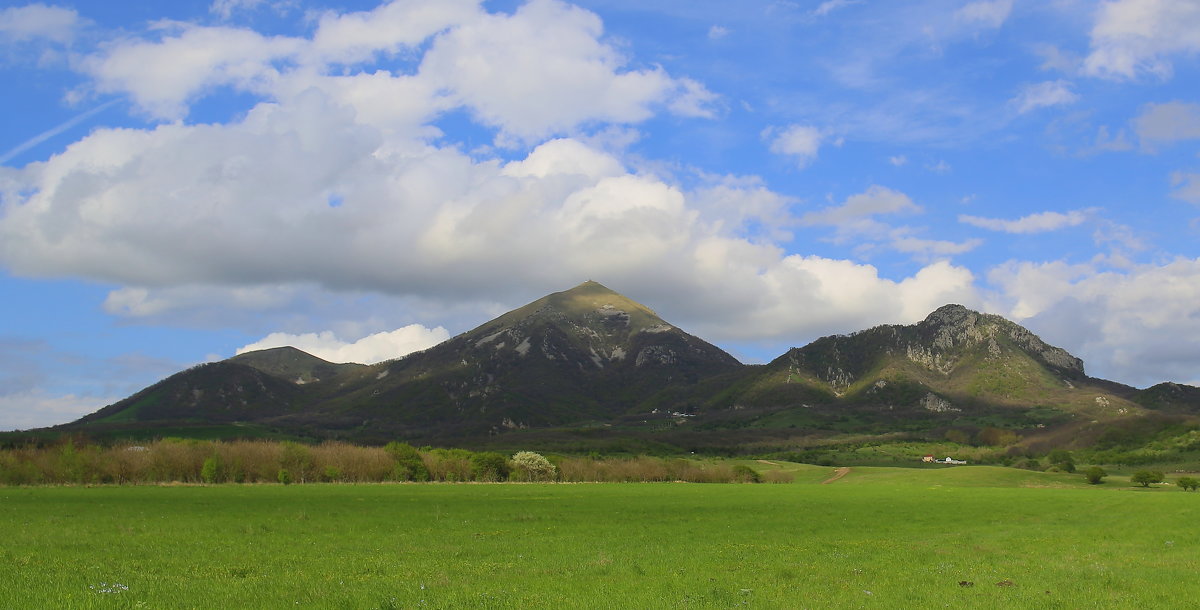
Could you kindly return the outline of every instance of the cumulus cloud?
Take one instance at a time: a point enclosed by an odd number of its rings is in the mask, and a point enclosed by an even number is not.
[[[416,351],[427,349],[450,338],[450,334],[444,327],[428,328],[415,323],[392,331],[375,333],[352,342],[341,341],[332,331],[298,334],[272,333],[260,340],[237,349],[236,354],[259,350],[290,346],[331,362],[371,364],[401,357]]]
[[[1170,380],[1186,382],[1196,380],[1196,370],[1200,369],[1200,345],[1182,338],[1197,336],[1200,331],[1200,259],[1181,258],[1164,264],[1137,265],[1121,270],[1106,270],[1087,264],[1013,262],[993,270],[989,275],[990,281],[1002,289],[1009,302],[1009,314],[1051,342],[1063,346],[1085,360],[1090,375],[1113,378],[1142,386]]]
[[[793,157],[799,167],[803,168],[817,157],[823,135],[821,130],[813,126],[801,125],[790,125],[783,128],[769,127],[761,133],[762,137],[769,141],[769,148],[772,153]]]
[[[483,17],[478,0],[446,0],[434,3],[394,1],[382,4],[373,10],[341,14],[327,11],[320,19],[312,41],[310,52],[323,62],[344,64],[370,60],[377,54],[392,54],[415,47],[435,34],[460,24],[471,23]]]
[[[1090,51],[1084,62],[1084,72],[1094,76],[1131,79],[1146,74],[1162,78],[1169,78],[1173,72],[1172,57],[1176,55],[1192,55],[1200,51],[1200,3],[1195,0],[1110,0],[1101,5],[1091,32]]]
[[[1009,220],[990,218],[968,215],[958,215],[959,222],[994,231],[1017,234],[1028,234],[1054,231],[1064,228],[1077,226],[1089,220],[1094,215],[1095,209],[1072,210],[1065,213],[1050,211],[1027,215],[1015,220]]]
[[[1013,0],[978,0],[967,4],[955,11],[955,18],[960,21],[995,28],[1001,26],[1008,18],[1012,10]]]
[[[74,38],[77,30],[82,22],[76,10],[41,4],[31,4],[26,6],[6,8],[0,11],[0,40],[25,41],[44,39],[63,44],[69,44]]]
[[[1061,80],[1058,80],[1026,85],[1012,101],[1017,108],[1018,113],[1023,114],[1035,109],[1045,107],[1070,104],[1079,100],[1078,95],[1071,91],[1068,82]]]
[[[122,93],[130,95],[135,104],[154,118],[168,120],[186,117],[189,103],[208,89],[221,86],[230,86],[257,93],[267,93],[281,75],[274,62],[293,56],[300,48],[300,40],[283,37],[266,37],[252,31],[232,28],[163,24],[161,28],[179,28],[183,31],[158,41],[130,40],[116,45],[104,53],[87,57],[82,62],[83,70],[93,78],[96,90],[103,93]]]
[[[444,2],[394,1],[365,12],[322,14],[311,38],[266,36],[252,30],[168,22],[157,25],[157,38],[127,38],[79,61],[97,92],[127,94],[143,112],[161,121],[186,118],[191,102],[222,86],[282,102],[315,87],[362,112],[367,123],[387,113],[386,107],[397,104],[405,115],[422,122],[447,109],[466,108],[479,123],[498,130],[500,143],[531,142],[597,122],[634,123],[649,119],[659,108],[686,117],[710,117],[716,96],[695,80],[671,77],[663,68],[626,69],[627,58],[603,39],[603,24],[594,13],[554,0],[531,0],[511,14],[483,12],[475,0],[456,0]],[[414,74],[364,69],[366,62],[405,53],[418,65]]]
[[[1151,103],[1145,105],[1139,115],[1133,121],[1133,125],[1144,149],[1153,151],[1159,144],[1169,144],[1176,141],[1194,139],[1200,139],[1200,104],[1174,101],[1159,104]]]

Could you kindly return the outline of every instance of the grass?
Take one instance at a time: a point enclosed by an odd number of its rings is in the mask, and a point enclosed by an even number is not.
[[[0,607],[136,608],[235,607],[410,608],[679,608],[974,607],[978,608],[1183,607],[1198,593],[1200,495],[1173,490],[1083,485],[1080,477],[980,467],[934,470],[858,468],[835,484],[820,485],[832,468],[746,462],[793,472],[795,485],[682,484],[463,484],[139,486],[0,488],[0,527],[6,536],[0,551]]]

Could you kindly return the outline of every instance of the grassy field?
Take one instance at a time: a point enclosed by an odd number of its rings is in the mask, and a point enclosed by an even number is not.
[[[0,608],[203,608],[226,607],[417,608],[900,608],[1072,608],[1189,607],[1200,590],[1195,575],[1200,567],[1200,495],[1171,488],[1132,489],[1115,481],[1091,488],[1078,477],[987,467],[922,470],[856,468],[833,484],[820,484],[834,469],[788,464],[760,467],[792,470],[795,484],[437,484],[0,487]]]

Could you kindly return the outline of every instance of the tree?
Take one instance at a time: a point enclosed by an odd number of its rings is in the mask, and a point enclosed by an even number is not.
[[[1098,466],[1091,466],[1085,471],[1084,475],[1089,483],[1095,485],[1103,482],[1103,478],[1107,476],[1107,472],[1102,468]]]
[[[1200,480],[1192,477],[1182,477],[1175,483],[1184,490],[1196,490],[1200,485]]]
[[[392,441],[385,446],[385,450],[391,455],[396,462],[394,470],[394,476],[397,480],[406,481],[428,481],[430,477],[429,471],[417,449],[406,443]]]
[[[1047,459],[1052,466],[1058,467],[1062,471],[1070,473],[1075,471],[1075,464],[1072,456],[1070,452],[1062,449],[1055,449],[1048,454]]]
[[[477,481],[501,481],[507,479],[509,472],[508,460],[504,455],[493,452],[483,452],[473,454],[470,459],[472,474]]]
[[[1161,483],[1164,479],[1164,474],[1156,471],[1141,470],[1134,473],[1131,478],[1131,482],[1148,488],[1151,483]]]
[[[535,452],[527,451],[522,451],[514,454],[512,460],[514,468],[523,475],[525,479],[532,481],[551,480],[555,477],[557,469],[547,458]]]
[[[204,483],[208,484],[212,484],[217,482],[220,472],[220,459],[218,455],[214,454],[205,460],[202,466],[201,473],[201,478]]]

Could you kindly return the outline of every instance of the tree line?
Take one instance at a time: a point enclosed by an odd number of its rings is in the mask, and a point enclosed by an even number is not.
[[[665,481],[713,482],[791,482],[791,475],[776,470],[761,474],[745,465],[654,457],[588,457],[546,456],[526,450],[509,455],[496,452],[411,446],[397,441],[382,447],[361,446],[331,440],[318,445],[258,440],[224,441],[169,439],[140,444],[131,443],[106,446],[75,443],[69,439],[57,445],[0,449],[0,485],[86,484],[245,483],[475,482],[524,481],[599,482],[642,482]]]

